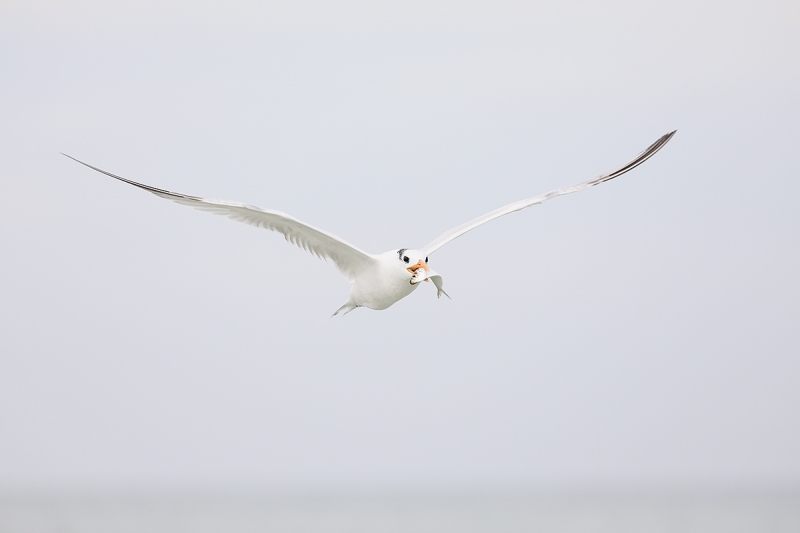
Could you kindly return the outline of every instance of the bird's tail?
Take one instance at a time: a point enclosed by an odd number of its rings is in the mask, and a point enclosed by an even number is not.
[[[353,310],[359,306],[349,300],[345,304],[335,311],[331,317],[338,315],[339,313],[343,311],[342,316],[346,315]]]

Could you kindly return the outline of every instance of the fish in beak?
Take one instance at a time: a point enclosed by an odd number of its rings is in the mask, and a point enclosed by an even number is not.
[[[423,261],[419,259],[418,263],[407,268],[407,271],[413,275],[410,282],[413,286],[423,281],[430,282],[432,280],[437,289],[437,297],[441,297],[442,294],[450,298],[448,294],[442,289],[442,277],[436,272],[429,268],[427,264]]]
[[[413,285],[426,281],[426,282],[430,281],[430,277],[432,274],[432,272],[428,266],[423,260],[419,260],[418,263],[407,268],[407,271],[413,275],[410,282]]]

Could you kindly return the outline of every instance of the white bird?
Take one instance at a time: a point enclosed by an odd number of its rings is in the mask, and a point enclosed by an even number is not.
[[[298,246],[319,257],[332,260],[338,269],[352,284],[349,299],[332,315],[345,314],[360,306],[376,310],[386,309],[415,290],[422,281],[432,281],[437,289],[437,297],[447,293],[443,290],[442,277],[428,266],[428,257],[444,245],[477,227],[497,218],[543,202],[558,196],[575,192],[594,186],[624,174],[647,160],[663,147],[675,135],[674,131],[663,136],[627,164],[611,172],[572,186],[551,191],[534,197],[509,204],[447,231],[420,249],[402,248],[375,255],[366,252],[329,233],[298,220],[284,213],[237,202],[211,199],[172,192],[135,182],[85,163],[66,154],[61,154],[92,169],[180,204],[223,216],[252,225],[282,233],[287,241]]]

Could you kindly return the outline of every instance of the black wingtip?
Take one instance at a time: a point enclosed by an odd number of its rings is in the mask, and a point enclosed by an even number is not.
[[[639,166],[663,148],[671,139],[678,130],[674,130],[671,132],[663,135],[634,159],[624,166],[610,173],[601,176],[589,182],[590,187],[604,182],[620,176]]]
[[[100,170],[95,168],[88,164],[83,162],[72,156],[63,152],[58,152],[62,155],[70,159],[83,165],[98,171],[102,172],[104,172]]]
[[[98,172],[132,185],[155,194],[166,195],[177,198],[186,198],[196,200],[202,200],[198,197],[177,193],[143,184],[114,174],[79,160],[67,154],[60,152],[63,155],[78,163]]]

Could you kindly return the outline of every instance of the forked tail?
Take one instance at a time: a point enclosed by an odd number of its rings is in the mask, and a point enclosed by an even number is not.
[[[334,312],[331,318],[337,315],[343,311],[342,316],[347,314],[359,306],[349,300],[347,302]]]

